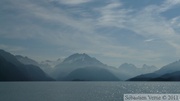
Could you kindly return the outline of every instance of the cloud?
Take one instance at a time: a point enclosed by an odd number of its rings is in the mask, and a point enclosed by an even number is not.
[[[155,40],[156,39],[149,39],[145,40],[145,42],[151,42]]]
[[[52,3],[52,1],[57,2],[68,5],[77,5],[90,2],[92,0],[50,0]]]
[[[176,29],[176,33],[177,31],[179,35],[180,29],[180,16],[173,18],[172,18],[169,22],[172,28],[173,27],[175,31]]]
[[[125,9],[121,8],[123,4],[121,2],[115,1],[111,1],[111,2],[107,4],[107,5],[100,8],[99,7],[97,11],[99,11],[101,15],[97,20],[98,20],[97,23],[98,21],[98,25],[103,26],[120,27],[124,27],[124,24],[129,18],[128,14],[133,11],[130,9]]]
[[[180,35],[179,37],[178,32],[179,17],[175,18],[168,21],[160,13],[165,12],[170,9],[179,4],[179,0],[166,0],[163,4],[159,5],[151,5],[147,6],[142,9],[138,10],[125,7],[122,1],[116,0],[112,0],[102,4],[97,7],[96,6],[84,8],[77,5],[92,2],[89,0],[37,0],[33,1],[25,0],[7,0],[13,5],[9,5],[14,12],[10,14],[3,14],[4,17],[9,24],[7,25],[4,24],[0,29],[1,31],[1,36],[6,38],[25,39],[32,39],[39,40],[46,44],[54,45],[59,48],[64,48],[64,50],[69,52],[69,54],[76,52],[82,52],[99,55],[103,57],[110,58],[114,58],[132,60],[143,62],[148,61],[155,62],[155,60],[158,61],[167,53],[161,51],[160,47],[158,52],[150,48],[146,49],[145,42],[151,42],[156,39],[160,39],[164,41],[169,45],[165,46],[168,48],[171,46],[175,48],[175,49],[179,49],[178,46]],[[121,29],[129,30],[140,36],[143,36],[142,43],[138,43],[134,42],[133,45],[126,45],[129,40],[121,39],[126,42],[125,44],[117,39],[113,38],[119,35],[115,35],[111,37],[109,36],[115,33],[113,28],[118,29],[119,32],[115,34],[129,34],[121,32]],[[103,34],[98,32],[98,30],[106,30]],[[60,5],[56,5],[51,2],[56,2]],[[9,10],[9,8],[5,8],[3,9]],[[5,48],[5,46],[0,46]],[[172,53],[168,55],[172,55]]]
[[[37,36],[37,35],[42,37],[50,34],[47,33],[52,33],[54,35],[61,36],[61,32],[62,34],[73,33],[84,33],[88,32],[89,33],[93,33],[93,27],[89,25],[92,23],[88,21],[74,19],[74,18],[61,8],[55,7],[51,7],[52,5],[46,2],[40,1],[44,3],[41,3],[46,5],[46,6],[42,6],[42,5],[35,2],[31,2],[27,0],[25,0],[21,3],[16,2],[15,1],[11,1],[14,7],[14,9],[23,13],[18,14],[18,16],[14,18],[16,20],[20,22],[15,24],[14,26],[14,22],[9,22],[13,24],[5,27],[12,27],[11,30],[12,31],[11,33],[7,32],[7,29],[5,28],[1,31],[6,30],[4,31],[8,33],[3,34],[4,36],[13,38],[31,38]],[[57,27],[54,31],[51,30],[55,28],[48,28],[51,27],[50,25]],[[50,10],[47,6],[47,4],[51,9]],[[27,17],[30,18],[24,21]],[[39,23],[36,22],[38,19]],[[20,2],[23,0],[19,0],[19,2]],[[31,22],[30,22],[27,20],[31,20]]]
[[[163,4],[159,5],[151,5],[147,6],[139,11],[137,11],[127,8],[129,9],[122,8],[120,7],[124,4],[118,2],[118,3],[113,1],[109,4],[101,9],[100,10],[101,16],[98,20],[101,26],[114,26],[118,28],[124,28],[133,31],[138,34],[147,38],[149,38],[153,37],[162,39],[168,43],[168,41],[172,40],[177,39],[176,42],[180,37],[176,31],[171,25],[161,14],[161,13],[166,11],[174,7],[175,6],[180,4],[180,0],[165,0]],[[174,23],[178,20],[174,19],[172,23]],[[115,2],[116,4],[117,5],[113,6],[110,5],[114,5]],[[116,10],[113,10],[117,8],[120,8]]]
[[[15,53],[13,52],[21,52],[27,49],[25,49],[25,48],[17,46],[11,45],[0,44],[0,49],[3,49],[7,51]]]
[[[158,6],[152,6],[152,5],[147,7],[143,10],[141,11],[133,17],[133,20],[131,20],[128,22],[130,26],[127,26],[128,29],[132,30],[141,35],[147,37],[154,37],[159,38],[165,41],[169,44],[168,45],[172,46],[176,49],[178,49],[171,44],[171,42],[178,44],[180,42],[179,40],[180,38],[179,31],[176,30],[175,27],[174,27],[170,24],[173,23],[177,22],[177,20],[175,20],[179,18],[173,19],[171,23],[162,16],[160,11],[162,11],[164,12],[170,9],[176,5],[180,4],[179,0],[171,0],[173,1],[166,0],[162,5]],[[177,27],[177,23],[175,26]],[[164,6],[165,5],[167,6]],[[164,8],[165,7],[167,8]]]
[[[176,50],[176,53],[174,53],[178,56],[180,53],[180,44],[178,43],[173,42],[169,41],[169,44],[173,46]]]
[[[98,18],[98,25],[103,26],[107,26],[111,27],[113,26],[119,28],[123,28],[136,32],[136,33],[146,37],[154,36],[157,37],[166,37],[173,36],[177,33],[175,33],[173,28],[171,28],[171,27],[165,19],[161,16],[159,11],[162,9],[166,10],[170,9],[173,5],[177,3],[178,2],[173,3],[175,2],[169,4],[168,1],[167,1],[161,5],[160,6],[160,7],[156,5],[152,5],[148,6],[143,9],[139,11],[134,11],[136,10],[122,8],[123,6],[123,4],[119,2],[115,1],[112,1],[112,2],[105,6],[99,9],[99,11],[101,15],[102,16]],[[164,6],[165,5],[168,5],[168,7],[166,6],[168,8],[165,9]]]
[[[174,7],[175,7],[175,6],[180,4],[180,0],[167,0],[161,5],[160,6],[158,10],[160,12],[164,12]]]
[[[177,33],[180,33],[180,32],[177,27],[179,24],[179,18],[177,18],[173,19],[171,23],[163,16],[160,13],[165,12],[171,9],[180,4],[180,0],[167,0],[162,3],[163,4],[157,5],[149,5],[138,11],[130,9],[131,8],[123,8],[123,3],[122,3],[115,1],[110,2],[109,4],[99,9],[99,11],[101,15],[98,19],[98,22],[100,26],[111,27],[116,27],[122,29],[127,29],[136,33],[148,39],[149,40],[145,40],[145,42],[150,42],[156,40],[154,39],[159,39],[165,43],[166,43],[166,48],[172,48],[178,51],[179,47],[180,46],[176,46],[180,43],[179,38],[180,40],[180,35]],[[129,48],[126,51],[128,52],[124,54],[127,56],[125,57],[130,59],[131,58],[136,54],[142,55],[145,56],[141,58],[146,58],[151,57],[152,60],[153,56],[159,59],[158,57],[163,57],[163,55],[167,56],[165,51],[163,54],[159,53],[157,54],[160,54],[156,57],[156,56],[153,55],[153,52],[157,52],[158,51],[153,50],[149,50],[149,51],[153,51],[151,52],[148,52],[148,50],[138,50],[143,52],[144,54],[139,54],[137,49]],[[119,53],[115,52],[114,51],[114,55],[110,53],[108,54],[110,55],[118,57],[123,57],[124,53],[123,55],[115,55]],[[172,56],[176,54],[170,53],[172,54],[168,53],[168,56]],[[121,50],[120,54],[123,53],[121,48],[116,50]],[[137,50],[132,52],[128,51],[129,50]],[[127,55],[128,53],[132,53],[131,55]],[[148,56],[148,54],[151,54],[151,56]],[[115,6],[110,6],[113,5]],[[127,57],[130,56],[132,57]]]
[[[105,36],[101,35],[98,34],[95,30],[94,22],[89,22],[89,18],[88,20],[85,19],[77,20],[72,17],[67,13],[60,8],[56,8],[48,9],[45,7],[35,3],[27,1],[25,3],[25,0],[23,5],[23,3],[21,4],[15,3],[16,6],[19,6],[24,9],[20,12],[25,12],[23,15],[18,15],[21,17],[19,18],[24,18],[24,14],[26,14],[27,11],[30,16],[32,16],[32,23],[24,24],[18,24],[15,26],[11,26],[15,29],[13,29],[13,34],[9,33],[10,34],[5,34],[6,38],[19,38],[26,39],[31,38],[39,40],[39,39],[44,41],[45,42],[51,43],[56,45],[60,47],[65,47],[71,50],[77,50],[77,52],[80,50],[87,49],[95,51],[99,51],[97,50],[93,50],[96,49],[100,46],[104,46],[109,45],[109,46],[114,42],[111,42],[111,39]],[[41,22],[54,25],[58,28],[49,28],[49,25],[42,25]],[[35,19],[40,19],[40,23],[33,22],[34,20]],[[32,6],[27,6],[26,4],[30,5]],[[14,3],[14,1],[11,2]]]

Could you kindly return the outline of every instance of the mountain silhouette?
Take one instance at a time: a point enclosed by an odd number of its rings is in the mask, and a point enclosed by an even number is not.
[[[0,70],[1,70],[0,72],[1,78],[0,80],[3,81],[52,81],[53,79],[51,78],[38,67],[33,65],[25,65],[18,61],[15,56],[3,50],[0,50]]]
[[[145,74],[137,76],[133,78],[129,79],[129,81],[167,81],[165,80],[169,81],[173,81],[173,80],[177,81],[180,76],[178,74],[180,70],[180,61],[175,61],[177,62],[174,62],[164,66],[160,69],[152,73]]]
[[[55,67],[53,74],[52,72],[53,77],[58,79],[59,80],[60,80],[66,76],[71,72],[79,68],[90,67],[95,67],[93,66],[99,67],[103,67],[107,65],[105,65],[96,59],[91,57],[84,53],[82,54],[77,53],[75,54],[74,54],[64,59],[64,61],[56,66]]]

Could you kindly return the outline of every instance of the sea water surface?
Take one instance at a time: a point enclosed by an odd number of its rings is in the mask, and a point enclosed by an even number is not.
[[[172,94],[180,94],[180,83],[178,82],[0,82],[0,101],[123,101],[123,94],[165,94],[169,93]]]

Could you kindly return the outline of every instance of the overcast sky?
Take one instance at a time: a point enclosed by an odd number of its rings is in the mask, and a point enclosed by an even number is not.
[[[39,61],[44,60],[54,60],[72,55],[74,53],[86,53],[93,57],[94,57],[106,64],[113,66],[118,66],[125,62],[134,64],[140,66],[144,64],[153,65],[160,67],[180,59],[180,0],[0,0],[0,48],[15,54],[19,54],[24,55]]]

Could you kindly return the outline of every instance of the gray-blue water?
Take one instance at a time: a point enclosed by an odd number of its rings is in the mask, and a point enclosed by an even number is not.
[[[168,93],[175,94],[179,94],[180,92],[180,83],[176,82],[0,82],[0,101],[123,101],[123,94],[137,94],[142,93],[163,94]]]

